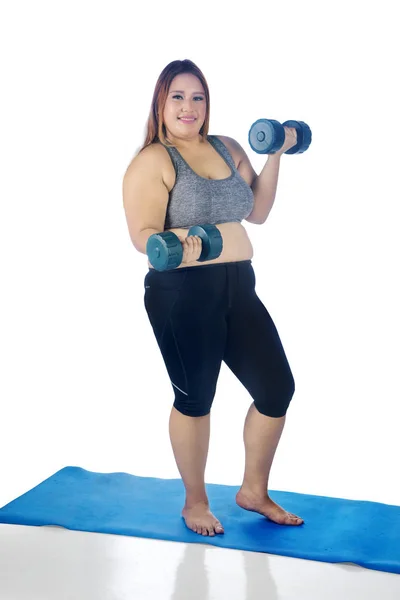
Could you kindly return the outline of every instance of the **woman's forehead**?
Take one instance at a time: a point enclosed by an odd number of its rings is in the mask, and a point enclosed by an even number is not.
[[[170,91],[189,91],[197,93],[204,93],[203,87],[199,79],[195,76],[191,74],[180,74],[173,79],[170,86]]]

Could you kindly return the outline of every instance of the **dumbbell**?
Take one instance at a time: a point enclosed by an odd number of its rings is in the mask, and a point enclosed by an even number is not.
[[[285,152],[285,154],[299,154],[304,152],[309,148],[312,138],[311,129],[305,122],[301,121],[289,120],[282,124],[276,120],[266,119],[258,119],[251,127],[249,131],[249,144],[254,151],[260,154],[274,154],[283,146],[285,139],[285,132],[284,127],[295,128],[297,133],[297,144]]]
[[[183,251],[182,244],[177,235],[170,231],[166,231],[151,235],[147,241],[146,252],[150,262],[155,269],[159,271],[171,270],[176,268],[181,264],[183,257]],[[208,225],[197,225],[190,228],[187,237],[194,236],[200,237],[202,241],[202,251],[198,261],[201,262],[217,258],[222,252],[223,243],[221,234],[216,226]]]

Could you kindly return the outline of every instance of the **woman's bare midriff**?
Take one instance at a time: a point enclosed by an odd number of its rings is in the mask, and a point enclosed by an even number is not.
[[[200,262],[196,261],[188,263],[188,262],[183,263],[177,268],[190,267],[194,267],[202,265],[241,261],[253,258],[253,248],[245,227],[240,223],[234,222],[215,225],[221,233],[223,241],[223,248],[219,257],[213,260]],[[188,228],[184,229],[180,228],[176,228],[168,230],[181,237],[186,237],[188,233]],[[149,261],[148,263],[149,268],[154,268]]]

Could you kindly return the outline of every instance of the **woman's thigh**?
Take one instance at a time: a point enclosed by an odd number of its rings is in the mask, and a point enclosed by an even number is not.
[[[225,349],[227,329],[225,317],[224,271],[216,266],[207,268],[194,267],[186,270],[180,269],[170,273],[150,273],[145,279],[145,306],[175,394],[174,408],[189,416],[203,416],[209,413],[215,395],[217,382]]]
[[[227,337],[224,361],[252,396],[256,407],[262,414],[273,417],[281,417],[285,415],[294,392],[295,383],[282,342],[276,327],[268,311],[256,293],[253,268],[251,266],[240,273],[238,287],[228,315],[227,324]]]

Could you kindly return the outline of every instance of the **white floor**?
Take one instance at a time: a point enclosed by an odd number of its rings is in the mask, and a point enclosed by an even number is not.
[[[0,525],[0,600],[239,600],[360,600],[400,600],[400,576],[361,568],[351,564],[332,564],[219,548],[202,544],[186,544],[128,537],[71,531],[55,527],[35,527]]]

